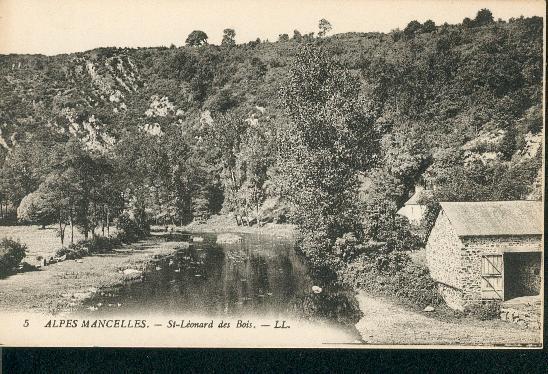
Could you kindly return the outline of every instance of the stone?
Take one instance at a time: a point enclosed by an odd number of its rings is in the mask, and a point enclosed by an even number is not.
[[[20,264],[18,267],[19,272],[24,272],[37,270],[37,266],[32,265],[24,261],[20,263]]]
[[[518,319],[516,323],[520,326],[525,327],[527,327],[527,323],[523,320],[522,319]]]
[[[76,292],[72,294],[72,298],[75,299],[80,300],[84,300],[89,298],[93,295],[92,294],[91,292]]]
[[[321,293],[322,292],[322,288],[318,286],[314,286],[316,285],[312,286],[312,291],[317,294]]]
[[[431,306],[428,306],[424,308],[423,311],[426,312],[431,312],[435,311],[435,308]]]
[[[124,271],[123,269],[123,274],[126,275],[134,275],[141,274],[141,271],[136,269],[125,269]]]

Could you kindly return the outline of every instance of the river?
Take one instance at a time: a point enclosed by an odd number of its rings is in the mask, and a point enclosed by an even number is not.
[[[250,234],[237,234],[243,240],[230,244],[217,244],[217,234],[205,233],[193,233],[195,237],[203,238],[201,242],[194,241],[190,247],[183,243],[181,234],[172,234],[171,241],[181,240],[181,246],[171,255],[153,261],[148,264],[142,281],[129,283],[117,289],[105,290],[87,302],[86,307],[92,310],[95,316],[114,314],[135,313],[183,315],[198,315],[210,317],[240,317],[253,318],[269,316],[276,319],[297,319],[311,323],[326,324],[345,331],[360,340],[354,326],[361,316],[355,296],[355,292],[340,285],[331,277],[319,277],[307,267],[306,262],[295,249],[293,240],[264,235]]]

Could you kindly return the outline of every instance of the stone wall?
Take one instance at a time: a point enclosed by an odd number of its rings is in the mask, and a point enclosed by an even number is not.
[[[441,211],[431,232],[426,247],[426,261],[432,277],[439,285],[439,290],[449,306],[455,305],[457,309],[462,309],[462,303],[457,300],[462,296],[460,292],[461,286],[461,279],[460,275],[461,265],[461,253],[464,245],[454,231],[450,222],[442,210]]]
[[[464,245],[462,254],[461,271],[461,287],[466,304],[475,304],[481,302],[481,273],[482,255],[489,254],[502,254],[505,248],[519,247],[521,249],[529,249],[532,251],[538,251],[541,244],[541,236],[534,235],[528,236],[505,236],[483,237],[472,237],[462,238]]]
[[[526,297],[505,302],[501,304],[500,318],[504,321],[512,322],[527,328],[536,329],[542,329],[542,307],[541,296],[538,297]]]
[[[426,261],[432,277],[438,284],[438,290],[448,305],[454,309],[463,310],[482,306],[486,303],[499,303],[499,301],[482,300],[481,286],[482,282],[482,255],[495,254],[503,254],[504,250],[518,248],[524,254],[531,252],[539,252],[542,244],[540,235],[512,236],[458,237],[453,229],[449,220],[442,210],[439,214],[426,244]],[[525,278],[526,287],[533,289],[540,284],[540,263],[527,261],[518,278]]]
[[[488,300],[483,300],[481,291],[482,279],[481,275],[482,255],[493,254],[502,254],[505,249],[518,248],[523,252],[538,252],[541,248],[541,235],[517,236],[464,237],[460,239],[454,231],[446,215],[441,211],[431,232],[426,247],[426,261],[432,277],[438,284],[438,290],[450,307],[458,310],[462,310],[477,307],[484,304]],[[526,287],[533,289],[540,284],[540,263],[528,261],[517,278],[526,278]]]
[[[438,291],[443,298],[446,304],[451,308],[455,310],[464,311],[464,307],[463,292],[460,290],[449,286],[442,283],[438,283],[437,286]]]
[[[441,211],[431,232],[426,247],[426,260],[432,277],[436,281],[457,289],[461,288],[460,276],[461,260],[461,252],[463,244],[454,231],[450,222],[442,210]]]

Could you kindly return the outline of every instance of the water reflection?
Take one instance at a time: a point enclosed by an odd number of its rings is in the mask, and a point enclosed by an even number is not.
[[[141,312],[152,313],[185,313],[215,316],[267,315],[288,318],[294,317],[315,320],[324,319],[346,325],[353,325],[361,318],[353,292],[333,283],[313,277],[302,259],[295,251],[291,240],[254,235],[242,235],[243,241],[233,244],[217,244],[215,235],[203,234],[204,241],[193,245],[189,248],[183,245],[172,255],[158,260],[149,265],[142,282],[134,283],[92,299],[89,304],[100,305],[99,313]],[[312,292],[312,285],[323,287],[319,295]]]

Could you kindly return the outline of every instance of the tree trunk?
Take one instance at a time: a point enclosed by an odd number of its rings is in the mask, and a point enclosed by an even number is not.
[[[104,238],[105,234],[105,206],[103,206],[101,217],[101,227],[102,235]]]
[[[84,237],[85,240],[88,240],[89,234],[89,209],[88,205],[87,200],[87,198],[83,205],[82,220],[83,218],[83,225],[82,225]]]
[[[64,230],[62,226],[62,219],[61,210],[59,210],[59,232],[61,243],[62,248],[64,245]]]
[[[107,206],[106,218],[107,232],[107,236],[111,237],[110,236],[110,211],[108,207]]]
[[[72,207],[69,214],[70,225],[71,229],[71,244],[74,244],[74,231],[73,216]]]
[[[259,201],[257,201],[256,208],[257,225],[260,227],[261,225],[261,223],[259,215]]]

